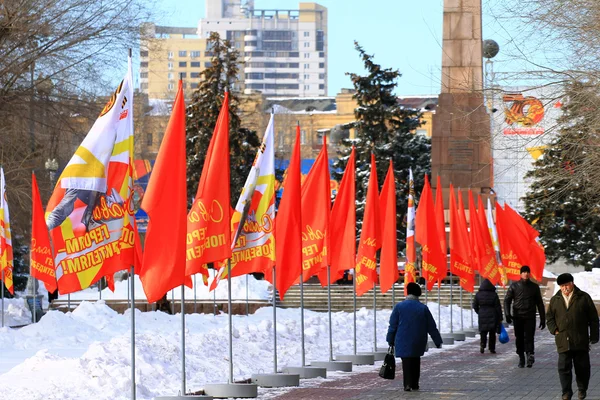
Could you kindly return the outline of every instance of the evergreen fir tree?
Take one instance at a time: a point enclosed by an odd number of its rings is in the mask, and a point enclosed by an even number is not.
[[[346,73],[351,77],[355,90],[353,98],[357,100],[358,106],[355,110],[355,122],[347,126],[355,128],[355,138],[343,140],[344,147],[340,150],[340,157],[334,164],[335,171],[332,175],[337,179],[341,179],[352,145],[356,147],[357,205],[357,225],[361,227],[368,181],[370,174],[370,157],[372,151],[375,155],[377,164],[378,183],[382,185],[389,166],[389,160],[393,160],[396,180],[398,243],[398,251],[405,249],[406,227],[406,219],[409,189],[408,184],[409,168],[412,168],[416,193],[420,192],[424,183],[424,175],[430,173],[431,165],[431,139],[412,133],[420,124],[421,113],[417,110],[402,108],[393,92],[397,85],[397,79],[402,76],[399,71],[389,68],[383,68],[373,61],[373,56],[369,54],[355,41],[355,47],[364,63],[367,74],[363,76],[353,73]]]
[[[191,200],[195,197],[207,151],[224,97],[225,90],[229,91],[230,107],[230,129],[229,133],[231,176],[231,205],[235,206],[249,172],[257,150],[260,145],[260,140],[255,131],[242,127],[239,115],[239,99],[233,85],[237,82],[238,68],[237,64],[239,55],[238,51],[231,47],[229,41],[220,39],[218,33],[212,32],[208,40],[207,47],[212,55],[211,66],[201,72],[201,80],[197,89],[193,94],[191,103],[187,108],[187,124],[186,128],[187,144],[187,180],[188,196]]]
[[[561,258],[573,265],[591,267],[591,263],[600,250],[600,220],[598,196],[592,189],[597,178],[596,166],[589,162],[590,153],[596,151],[600,132],[597,120],[596,111],[600,105],[600,98],[595,85],[574,82],[568,85],[566,93],[568,99],[563,106],[563,113],[558,121],[559,131],[557,136],[548,146],[544,153],[534,164],[534,168],[524,176],[533,181],[524,200],[525,205],[525,216],[540,233],[540,240],[544,246],[548,262],[553,262]]]

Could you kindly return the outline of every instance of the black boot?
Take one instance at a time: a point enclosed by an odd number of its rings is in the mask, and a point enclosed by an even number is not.
[[[525,355],[523,354],[519,354],[519,359],[518,368],[524,368],[525,364]]]
[[[480,345],[480,353],[484,354],[482,353],[484,353],[485,347],[484,345]]]
[[[534,363],[535,359],[534,357],[534,353],[527,353],[527,367],[530,368],[531,368]]]

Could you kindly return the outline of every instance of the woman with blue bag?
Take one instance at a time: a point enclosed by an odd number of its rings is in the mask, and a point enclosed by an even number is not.
[[[489,336],[489,349],[491,353],[496,353],[495,349],[496,341],[496,333],[500,334],[503,317],[501,304],[494,285],[488,279],[484,279],[481,284],[478,292],[473,301],[473,309],[478,315],[478,322],[480,334],[480,353],[484,353],[485,349],[488,344],[488,334]]]

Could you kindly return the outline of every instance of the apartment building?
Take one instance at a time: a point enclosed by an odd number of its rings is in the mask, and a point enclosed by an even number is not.
[[[144,35],[140,52],[140,89],[151,99],[173,99],[179,75],[183,74],[187,95],[198,85],[200,72],[210,64],[211,54],[206,41],[211,32],[218,32],[221,37],[229,40],[240,53],[240,71],[236,88],[248,94],[257,91],[269,96],[319,97],[327,95],[327,9],[315,3],[299,3],[298,9],[289,10],[273,9],[264,10],[254,9],[254,0],[206,0],[206,17],[199,20],[198,28],[163,27],[147,24],[142,28]]]

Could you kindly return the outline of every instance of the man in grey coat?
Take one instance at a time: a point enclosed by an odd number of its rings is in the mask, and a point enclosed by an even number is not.
[[[573,394],[572,387],[572,369],[574,365],[578,390],[578,399],[585,399],[591,374],[589,351],[590,345],[599,342],[599,323],[597,310],[589,294],[574,286],[572,274],[565,273],[558,276],[557,280],[560,290],[552,297],[546,314],[548,330],[554,336],[558,354],[558,370],[562,391],[562,400],[570,400]]]

